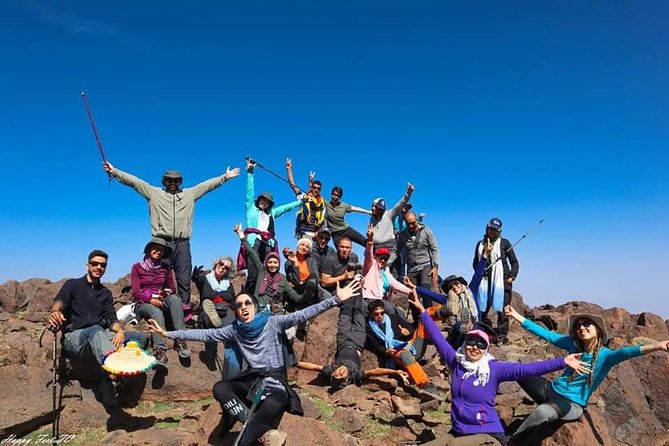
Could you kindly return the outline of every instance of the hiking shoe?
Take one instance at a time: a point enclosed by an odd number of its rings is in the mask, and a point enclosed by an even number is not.
[[[271,429],[258,439],[260,445],[265,446],[284,446],[286,443],[287,435],[285,432],[275,429]]]
[[[419,399],[423,402],[432,400],[436,400],[442,402],[446,400],[445,396],[440,389],[436,387],[433,383],[427,383],[426,385],[419,389],[418,394]]]
[[[156,359],[156,363],[155,367],[158,368],[166,369],[167,367],[168,359],[166,350],[162,349],[155,349],[152,353],[155,359]]]
[[[500,336],[495,339],[494,343],[497,347],[501,347],[510,343],[508,339],[506,336]]]
[[[175,340],[174,343],[174,347],[178,354],[180,358],[185,359],[186,359],[190,358],[191,354],[191,353],[187,346],[185,341],[181,340]]]
[[[211,300],[207,299],[202,302],[202,308],[204,313],[214,327],[221,327],[222,322],[216,310],[214,303]]]
[[[113,408],[117,407],[116,390],[113,382],[111,378],[105,377],[100,383],[98,389],[99,390],[102,402],[103,405],[108,408]]]

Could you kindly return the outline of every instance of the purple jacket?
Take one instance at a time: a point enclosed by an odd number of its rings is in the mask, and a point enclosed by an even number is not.
[[[169,288],[175,294],[175,287],[173,278],[164,262],[159,269],[152,271],[146,271],[138,262],[132,266],[131,273],[131,279],[132,295],[138,303],[147,303],[151,301],[152,295],[157,294],[162,290]]]
[[[490,379],[484,387],[474,386],[475,379],[471,377],[466,380],[462,378],[466,371],[455,359],[455,351],[443,337],[438,327],[426,311],[420,317],[427,331],[442,359],[452,371],[452,380],[451,384],[452,400],[451,416],[453,429],[456,434],[464,435],[505,433],[498,415],[494,408],[494,403],[499,383],[506,381],[514,381],[528,377],[541,375],[563,369],[565,365],[564,357],[530,363],[522,363],[490,361]]]

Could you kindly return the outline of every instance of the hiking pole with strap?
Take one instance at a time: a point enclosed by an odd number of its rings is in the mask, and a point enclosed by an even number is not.
[[[258,167],[264,170],[270,174],[274,176],[280,180],[286,183],[290,186],[292,187],[296,187],[301,193],[306,193],[306,192],[294,184],[292,184],[287,180],[261,164],[254,159],[246,155],[245,160],[250,161],[254,163],[256,167]]]
[[[39,345],[42,349],[42,339],[46,331],[49,331],[53,333],[53,360],[52,367],[53,365],[52,374],[52,408],[53,412],[52,425],[52,445],[56,446],[59,442],[57,439],[58,434],[57,423],[58,425],[57,398],[57,339],[58,327],[49,325],[42,330],[39,339]]]
[[[539,228],[539,227],[544,221],[544,219],[541,219],[537,224],[524,234],[522,235],[520,239],[516,241],[513,245],[506,250],[505,249],[505,254],[507,254],[512,250],[530,234]],[[500,260],[501,260],[502,256],[500,255],[495,261],[491,262],[491,264],[487,266],[484,272],[484,273],[489,271],[493,266],[496,263]]]
[[[104,150],[96,127],[95,122],[89,107],[85,92],[81,91],[81,95],[89,120],[101,157],[103,162],[107,162]],[[108,172],[109,182],[111,183],[112,178],[112,174]]]
[[[260,378],[260,381],[256,388],[253,397],[252,405],[250,409],[247,417],[233,445],[234,446],[238,446],[239,443],[247,427],[249,422],[256,411],[260,402],[263,398],[265,387],[264,382],[262,378]]]

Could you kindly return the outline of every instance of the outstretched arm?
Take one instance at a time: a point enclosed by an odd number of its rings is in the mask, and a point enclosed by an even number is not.
[[[408,183],[407,190],[403,196],[400,200],[390,211],[390,217],[393,218],[398,214],[410,199],[413,192],[415,188],[412,183]]]
[[[212,191],[231,179],[238,176],[240,173],[240,168],[235,168],[231,169],[227,166],[225,174],[217,177],[212,178],[196,185],[188,190],[192,191],[194,201],[198,199],[207,193]]]
[[[660,351],[669,352],[669,341],[661,341],[656,343],[648,345],[645,345],[641,347],[641,352],[643,355],[658,351]]]
[[[375,368],[373,369],[367,370],[363,372],[364,378],[375,376],[395,376],[400,378],[405,385],[410,385],[409,376],[405,371],[401,370],[397,370],[385,368]]]
[[[103,161],[103,168],[108,174],[117,179],[120,183],[131,187],[136,190],[139,194],[148,199],[152,189],[159,189],[135,176],[117,169],[109,161]]]
[[[313,371],[320,372],[323,370],[323,366],[321,365],[303,361],[299,361],[296,365],[296,367],[301,369]]]
[[[351,212],[355,212],[364,213],[369,215],[373,214],[371,212],[371,210],[355,206],[351,206],[350,209]]]
[[[563,335],[549,330],[528,319],[525,318],[519,314],[517,312],[512,306],[508,305],[504,309],[505,314],[509,317],[511,317],[520,322],[523,328],[534,334],[538,337],[558,347],[566,350],[570,352],[576,352],[576,347],[571,337],[567,335]]]

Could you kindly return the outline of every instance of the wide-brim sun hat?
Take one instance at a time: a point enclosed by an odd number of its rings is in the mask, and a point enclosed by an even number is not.
[[[152,237],[149,242],[145,245],[144,252],[146,254],[148,254],[150,246],[153,245],[158,245],[163,247],[164,248],[164,252],[163,257],[168,257],[171,253],[172,249],[170,247],[164,239],[159,237]]]
[[[468,283],[463,277],[454,275],[450,275],[443,280],[441,289],[447,292],[448,292],[451,282],[456,281],[460,282],[463,286],[468,286]]]
[[[574,333],[573,331],[575,323],[580,319],[583,318],[591,320],[599,328],[602,345],[607,345],[609,340],[609,339],[604,319],[600,316],[592,314],[586,313],[579,313],[579,314],[570,315],[568,323],[568,331],[571,337]]]

